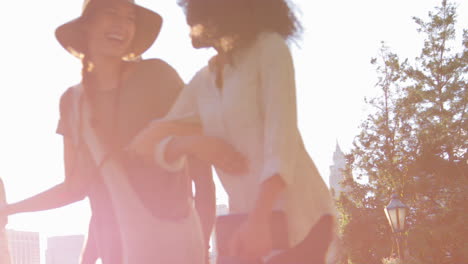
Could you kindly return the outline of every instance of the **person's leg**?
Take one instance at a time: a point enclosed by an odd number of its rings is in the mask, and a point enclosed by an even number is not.
[[[267,264],[324,264],[325,262],[327,251],[332,239],[334,220],[332,215],[323,215],[320,219],[313,227],[305,239],[295,247],[287,250],[272,258]]]
[[[95,264],[98,258],[99,258],[96,243],[94,237],[92,237],[88,235],[88,239],[87,240],[83,251],[81,257],[81,264]]]
[[[101,259],[101,263],[106,264],[123,264],[122,252],[122,248],[120,234],[117,225],[114,223],[110,224],[100,223],[95,222],[90,228],[90,233],[92,233],[94,238],[94,246],[96,258],[89,263],[95,264],[95,263],[99,257]],[[93,256],[92,251],[89,251],[89,257],[92,258]],[[86,261],[81,264],[88,264]],[[89,249],[92,250],[92,248]]]
[[[99,253],[101,260],[102,264],[120,264],[124,263],[122,257],[122,248],[120,238],[120,236],[116,235],[110,237],[114,239],[108,241],[105,246],[100,246]]]
[[[89,224],[87,240],[86,241],[85,246],[81,255],[81,259],[80,263],[83,264],[95,264],[97,260],[99,257],[97,244],[96,237],[96,229],[95,231],[96,225],[92,217]]]

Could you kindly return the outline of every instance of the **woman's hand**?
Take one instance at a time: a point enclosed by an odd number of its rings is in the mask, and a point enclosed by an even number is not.
[[[248,169],[248,163],[244,156],[240,153],[230,144],[221,138],[201,135],[194,135],[196,136],[180,137],[174,138],[174,143],[169,145],[175,148],[175,152],[182,155],[183,153],[195,156],[199,159],[212,164],[217,168],[227,173],[238,174],[245,173]]]
[[[173,135],[177,136],[198,134],[201,133],[201,126],[197,124],[185,122],[173,121],[167,121],[165,122],[153,122],[138,134],[131,142],[127,148],[128,151],[139,156],[146,157],[152,157],[154,153],[154,149],[156,144],[165,137]]]
[[[247,221],[242,224],[239,229],[235,231],[229,243],[229,247],[230,255],[238,257],[244,260],[253,262],[257,261],[269,253],[272,249],[272,241],[270,223],[267,219],[254,218],[250,216]]]
[[[249,214],[248,218],[234,234],[230,242],[230,250],[232,255],[235,256],[250,260],[257,260],[270,252],[272,248],[272,236],[270,224],[270,220],[274,203],[277,201],[279,195],[286,187],[285,183],[280,176],[280,174],[276,174],[266,180],[261,184],[259,193],[253,210]]]

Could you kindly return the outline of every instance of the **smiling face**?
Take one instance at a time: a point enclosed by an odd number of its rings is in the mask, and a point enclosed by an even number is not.
[[[128,54],[132,45],[136,30],[135,21],[135,11],[132,5],[124,2],[120,2],[108,7],[106,7],[95,12],[90,18],[86,24],[86,29],[88,44],[88,52],[91,57],[110,57],[121,58]]]

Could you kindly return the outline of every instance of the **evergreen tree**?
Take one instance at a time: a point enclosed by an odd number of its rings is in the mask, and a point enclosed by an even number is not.
[[[393,192],[397,193],[411,209],[408,219],[408,247],[412,255],[426,263],[461,263],[468,258],[468,229],[464,226],[468,219],[468,179],[467,151],[468,137],[467,107],[468,101],[467,81],[468,43],[468,30],[463,31],[462,52],[455,52],[455,37],[456,5],[443,0],[440,6],[435,8],[435,12],[430,12],[428,22],[414,17],[419,32],[425,36],[424,48],[414,63],[402,61],[383,44],[378,57],[370,61],[377,66],[378,80],[377,85],[381,90],[381,95],[367,102],[376,110],[361,124],[361,132],[356,138],[348,160],[347,174],[367,182],[359,184],[350,179],[344,182],[351,190],[346,197],[340,197],[337,203],[341,214],[341,226],[346,254],[352,263],[380,263],[380,259],[390,254],[390,246],[385,244],[391,233],[383,211]],[[361,232],[372,228],[372,232],[365,235]]]

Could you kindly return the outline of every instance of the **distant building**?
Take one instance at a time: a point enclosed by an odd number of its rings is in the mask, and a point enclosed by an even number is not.
[[[5,264],[10,264],[11,262],[10,254],[9,252],[9,248],[6,231],[4,230],[6,229],[2,228],[0,230],[0,263]]]
[[[31,232],[11,230],[6,230],[6,234],[8,241],[11,259],[11,264],[40,264],[40,249],[39,232]]]
[[[84,243],[85,239],[84,235],[73,235],[69,236],[60,236],[52,237],[48,238],[47,242],[46,259],[46,264],[79,264],[80,258]]]
[[[337,141],[335,151],[333,155],[333,165],[330,166],[330,170],[329,183],[330,190],[333,195],[334,198],[338,198],[340,194],[341,193],[347,191],[341,185],[341,183],[344,179],[345,177],[343,171],[345,169],[346,163],[346,159],[344,154],[340,148],[340,147]]]

